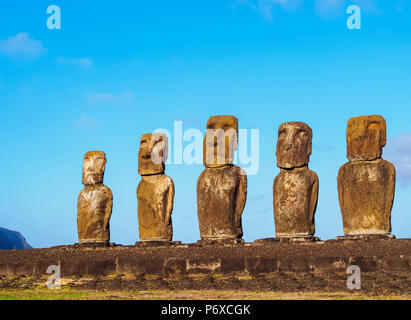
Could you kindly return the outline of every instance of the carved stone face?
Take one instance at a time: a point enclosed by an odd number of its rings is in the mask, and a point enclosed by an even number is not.
[[[83,168],[82,183],[86,186],[95,185],[103,182],[104,175],[106,162],[106,157],[104,151],[91,151],[86,153],[84,159]]]
[[[382,149],[386,144],[386,123],[384,117],[377,115],[370,115],[368,116],[362,116],[349,119],[347,126],[347,157],[350,161],[369,160],[374,160],[380,158],[382,155]]]
[[[301,167],[308,164],[312,149],[312,129],[306,124],[302,122],[288,122],[280,125],[278,132],[278,136],[276,153],[277,159],[277,166],[284,169],[289,169],[297,167]]]
[[[203,162],[206,167],[219,167],[233,163],[234,151],[237,150],[238,138],[238,120],[236,117],[228,115],[224,115],[222,116],[211,116],[207,122],[207,129],[203,144]]]
[[[168,153],[168,140],[166,135],[159,133],[150,133],[142,135],[140,143],[139,155],[138,168],[138,173],[141,175],[149,175],[161,173],[165,172],[165,163],[167,159]]]

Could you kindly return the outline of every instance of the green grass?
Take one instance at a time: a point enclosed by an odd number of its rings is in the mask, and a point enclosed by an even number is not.
[[[52,290],[45,288],[28,289],[24,290],[20,289],[0,289],[0,300],[115,300],[119,299],[134,300],[163,300],[167,299],[174,300],[193,300],[197,299],[201,300],[206,299],[227,300],[231,299],[246,300],[354,300],[367,300],[371,299],[386,300],[411,300],[411,295],[371,296],[359,293],[337,292],[332,293],[322,292],[299,292],[295,293],[273,292],[260,292],[209,290],[203,290],[199,291],[191,290],[150,290],[146,291],[128,290],[108,291],[86,290],[78,290],[63,286],[61,289]]]

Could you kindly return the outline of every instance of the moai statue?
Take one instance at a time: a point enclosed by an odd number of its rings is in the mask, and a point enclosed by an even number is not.
[[[174,192],[174,184],[172,179],[164,174],[168,151],[168,141],[166,135],[158,133],[143,134],[141,139],[139,152],[138,171],[142,178],[137,189],[138,211],[139,236],[141,241],[171,241],[173,236],[172,221],[171,217],[173,208]]]
[[[319,184],[318,178],[315,172],[311,171],[308,167],[309,160],[312,150],[312,130],[306,123],[300,122],[287,122],[279,126],[276,154],[277,158],[277,166],[281,169],[274,181],[273,190],[273,201],[276,238],[307,239],[314,240],[315,227],[314,218],[317,204]]]
[[[103,184],[106,161],[105,153],[101,151],[90,151],[85,154],[83,166],[82,182],[85,187],[81,192],[78,198],[77,208],[78,212],[77,218],[78,234],[79,244],[85,244],[89,243],[94,244],[107,244],[110,239],[110,234],[109,223],[112,212],[113,202],[113,196],[111,190]]]
[[[233,116],[212,116],[207,123],[207,129],[203,145],[203,161],[206,169],[201,173],[197,183],[197,199],[198,215],[201,239],[204,240],[227,240],[231,239],[237,241],[242,238],[243,233],[242,228],[242,213],[246,202],[247,186],[247,177],[245,171],[237,166],[233,165],[234,152],[237,148],[238,138],[238,119]]]
[[[340,168],[338,175],[338,185],[339,201],[342,214],[344,231],[346,236],[353,237],[372,235],[384,235],[389,236],[391,232],[391,211],[394,198],[396,173],[393,164],[382,159],[382,149],[386,144],[386,123],[384,117],[377,115],[355,117],[348,120],[347,127],[347,157],[349,161]]]

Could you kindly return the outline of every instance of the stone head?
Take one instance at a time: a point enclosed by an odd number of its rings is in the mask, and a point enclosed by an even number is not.
[[[280,125],[278,132],[278,136],[276,153],[277,159],[277,166],[284,169],[289,169],[297,167],[301,167],[308,164],[310,156],[312,152],[312,136],[313,138],[312,130],[306,123],[300,122],[288,122]]]
[[[382,155],[382,149],[386,144],[386,123],[384,118],[379,115],[369,115],[367,116],[362,116],[349,119],[347,126],[347,134],[346,138],[347,142],[347,157],[350,161],[373,160],[380,158]]]
[[[82,183],[86,186],[99,184],[103,183],[106,161],[106,154],[102,151],[90,151],[85,154],[83,165]]]
[[[166,135],[161,133],[150,133],[142,135],[140,143],[138,166],[138,173],[141,175],[149,175],[163,173],[165,170],[165,162],[167,161],[168,153],[168,140]]]
[[[238,138],[238,119],[231,115],[223,115],[210,117],[207,123],[207,128],[203,144],[203,162],[206,167],[220,167],[225,165],[232,164],[234,157],[234,151],[237,150]]]

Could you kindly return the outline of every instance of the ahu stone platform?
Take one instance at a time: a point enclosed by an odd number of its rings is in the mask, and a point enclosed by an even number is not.
[[[15,279],[32,278],[42,279],[49,276],[46,272],[49,265],[59,265],[62,278],[81,279],[85,281],[72,281],[73,286],[99,289],[103,288],[144,289],[153,288],[271,290],[296,291],[303,290],[337,291],[346,290],[347,269],[351,265],[357,265],[361,268],[362,286],[365,290],[378,292],[384,290],[405,294],[410,293],[411,269],[411,239],[371,239],[366,240],[334,240],[296,243],[261,241],[250,243],[235,243],[185,244],[175,243],[171,245],[90,247],[64,246],[40,249],[0,251],[0,287],[16,287]]]

